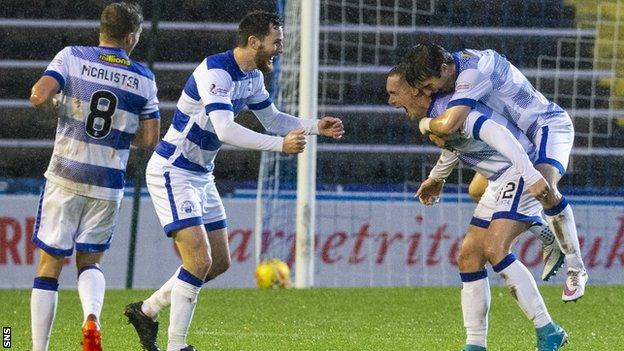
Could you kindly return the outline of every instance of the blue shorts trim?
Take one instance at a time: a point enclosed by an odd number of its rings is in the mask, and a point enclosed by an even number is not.
[[[521,222],[538,223],[542,224],[542,220],[540,216],[529,216],[515,212],[507,211],[501,211],[499,212],[495,212],[492,217],[492,221],[498,219],[508,219],[515,220]]]
[[[210,232],[211,231],[227,228],[228,225],[227,220],[228,219],[225,219],[221,220],[204,224],[206,231]]]
[[[540,143],[538,154],[538,159],[534,163],[534,165],[541,164],[549,164],[553,166],[558,169],[559,173],[563,176],[565,173],[565,169],[562,164],[558,161],[554,159],[548,158],[546,154],[546,150],[548,139],[548,134],[549,130],[548,126],[544,126],[541,128],[542,132],[542,137]]]
[[[472,217],[471,222],[470,220],[470,225],[473,225],[482,228],[486,229],[489,228],[490,221],[484,220],[476,217]]]
[[[107,243],[103,244],[98,244],[80,243],[76,243],[75,247],[76,251],[83,252],[87,252],[94,253],[103,252],[109,249],[111,244],[110,242],[112,238],[112,236]]]
[[[173,192],[171,186],[170,172],[165,172],[163,175],[165,179],[165,187],[167,191],[168,198],[172,215],[174,222],[178,221],[178,217],[177,208],[174,198]]]
[[[203,221],[201,217],[192,217],[181,220],[177,220],[169,224],[165,225],[163,229],[168,237],[172,237],[172,232],[181,229],[194,226],[199,226],[203,225]]]
[[[37,237],[35,232],[35,234],[33,234],[32,240],[33,244],[47,253],[52,255],[59,256],[71,256],[73,252],[73,248],[67,249],[60,249],[49,246],[42,241]]]
[[[534,165],[543,164],[549,164],[556,168],[562,176],[564,175],[566,171],[562,164],[558,161],[552,158],[540,157],[534,163]]]
[[[60,249],[51,247],[46,244],[38,238],[38,234],[40,226],[42,210],[42,204],[45,192],[46,183],[44,183],[43,189],[41,193],[38,205],[37,214],[34,231],[31,240],[33,244],[46,252],[46,253],[57,256],[71,256],[73,252],[73,248],[67,249]]]

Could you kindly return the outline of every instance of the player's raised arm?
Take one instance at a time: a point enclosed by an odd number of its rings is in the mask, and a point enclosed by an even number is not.
[[[67,53],[69,49],[65,48],[58,53],[49,65],[41,78],[35,83],[31,89],[30,102],[36,108],[46,111],[52,111],[56,104],[54,96],[62,90],[68,75],[68,69],[66,64],[62,64],[67,62]]]
[[[423,90],[428,95],[454,91],[454,94],[447,106],[446,111],[434,119],[424,119],[420,121],[419,126],[421,133],[426,134],[430,132],[443,137],[454,133],[460,130],[466,118],[479,99],[488,93],[492,88],[492,84],[488,76],[481,71],[488,70],[493,64],[493,60],[489,57],[484,57],[482,61],[472,63],[472,68],[463,70],[458,74],[458,63],[450,53],[440,46],[435,44],[419,44],[409,49],[402,62],[407,66],[406,79],[411,86]]]
[[[471,135],[474,139],[483,141],[511,161],[513,166],[524,179],[533,196],[540,200],[551,190],[541,174],[536,170],[523,147],[509,130],[496,122],[483,116],[473,113],[468,117],[464,126],[464,134]]]
[[[441,115],[435,118],[424,118],[419,121],[419,129],[423,135],[430,133],[432,133],[441,137],[447,136],[457,132],[465,121],[472,107],[464,106],[456,106],[448,109]]]
[[[46,110],[53,110],[54,106],[54,97],[60,87],[57,81],[53,78],[49,76],[43,76],[34,85],[31,90],[30,101],[33,106],[39,109]]]
[[[278,110],[271,100],[269,94],[264,85],[261,85],[250,99],[248,106],[268,132],[279,135],[285,135],[294,130],[302,129],[306,135],[320,135],[336,139],[340,139],[344,134],[344,128],[342,122],[339,118],[328,116],[318,119],[306,119],[296,117]]]
[[[446,178],[450,175],[452,171],[459,161],[458,156],[454,153],[448,150],[443,150],[436,164],[431,170],[427,179],[421,183],[416,193],[416,197],[420,200],[420,202],[426,205],[433,205],[438,201]]]

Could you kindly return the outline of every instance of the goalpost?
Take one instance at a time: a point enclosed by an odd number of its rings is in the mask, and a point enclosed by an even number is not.
[[[297,188],[296,233],[295,288],[304,288],[314,286],[314,246],[316,203],[315,197],[316,183],[316,136],[312,135],[307,137],[307,143],[304,152],[298,155]],[[302,118],[315,119],[317,115],[318,67],[318,53],[320,9],[319,0],[302,1],[301,14],[301,43],[299,91],[299,114]]]
[[[327,105],[341,106],[347,85],[357,85],[362,78],[355,65],[380,65],[375,70],[387,70],[381,59],[397,47],[397,32],[402,23],[407,24],[404,28],[413,27],[416,22],[416,14],[431,14],[434,0],[392,1],[391,5],[380,6],[379,1],[361,0],[327,0],[295,1],[283,0],[278,2],[278,10],[285,20],[284,30],[285,48],[274,76],[279,82],[274,88],[273,94],[280,109],[303,118],[317,118],[319,109],[328,112]],[[313,286],[315,273],[314,258],[316,206],[316,136],[308,136],[306,150],[298,156],[296,164],[292,156],[263,152],[256,198],[255,241],[255,253],[256,265],[263,259],[276,257],[295,265],[295,287],[302,288]],[[323,70],[319,70],[319,45],[323,51],[322,58]],[[285,240],[271,240],[270,235],[281,235]],[[356,10],[360,15],[354,19],[347,12]],[[296,211],[292,210],[292,200],[296,196]],[[356,73],[355,81],[351,81],[349,75]],[[321,23],[325,27],[320,41]],[[345,65],[346,70],[334,70]],[[319,95],[319,76],[322,90]],[[325,17],[321,20],[321,8]],[[389,37],[387,44],[381,42]],[[295,166],[297,177],[293,178]],[[366,61],[368,55],[373,61]],[[294,250],[295,258],[291,257]],[[366,50],[372,49],[372,54]]]

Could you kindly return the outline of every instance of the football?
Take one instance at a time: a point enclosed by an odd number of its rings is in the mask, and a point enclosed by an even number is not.
[[[290,269],[288,265],[279,259],[275,258],[274,259],[263,261],[257,266],[255,274],[257,286],[260,288],[289,288],[291,284],[290,281]]]

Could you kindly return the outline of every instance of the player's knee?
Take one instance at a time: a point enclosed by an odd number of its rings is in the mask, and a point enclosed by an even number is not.
[[[509,251],[509,247],[507,247],[506,242],[502,236],[494,234],[489,237],[484,250],[484,254],[487,260],[493,265],[499,262],[506,256]]]
[[[483,266],[482,259],[483,253],[478,251],[480,248],[472,242],[466,240],[462,245],[458,258],[458,266],[460,271],[465,272],[470,272],[475,271],[479,269],[479,267]]]
[[[212,256],[208,253],[207,253],[203,255],[198,255],[197,259],[195,263],[196,269],[201,272],[204,277],[207,274],[213,263]]]
[[[77,269],[80,269],[87,266],[92,265],[99,265],[100,262],[103,255],[103,253],[89,253],[77,252],[76,255],[76,265]]]
[[[223,257],[218,260],[215,260],[211,269],[215,277],[225,272],[230,268],[231,264],[231,260],[229,256],[229,255]]]
[[[58,278],[62,269],[65,256],[58,256],[50,254],[40,249],[40,258],[36,274],[37,276],[41,276],[54,278]]]

